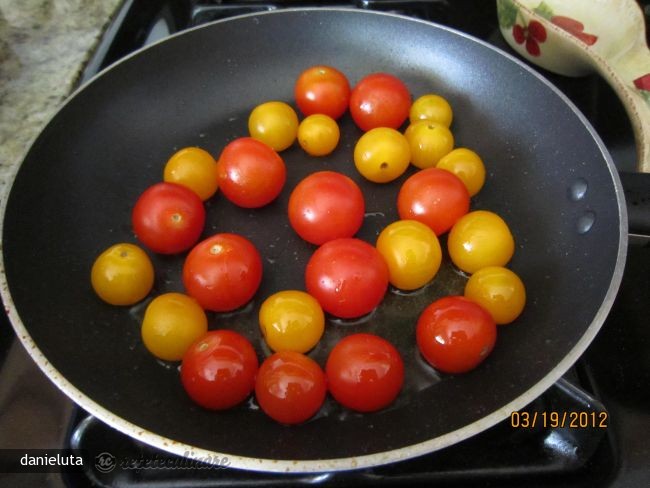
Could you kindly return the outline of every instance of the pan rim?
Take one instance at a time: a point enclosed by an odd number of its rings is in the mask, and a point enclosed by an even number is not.
[[[378,466],[410,459],[439,450],[471,437],[495,425],[508,417],[512,412],[523,408],[554,384],[580,357],[602,326],[612,306],[622,279],[626,259],[628,238],[627,211],[618,172],[604,144],[588,120],[566,96],[550,82],[519,59],[473,36],[439,24],[392,13],[363,10],[347,7],[305,7],[281,9],[247,14],[216,21],[184,30],[137,50],[95,75],[71,94],[43,125],[25,154],[29,154],[41,133],[52,121],[75,97],[98,78],[142,52],[174,38],[224,22],[270,15],[281,15],[312,12],[345,12],[351,14],[385,16],[436,27],[496,52],[534,76],[558,96],[571,110],[585,127],[596,143],[604,158],[613,181],[618,206],[619,226],[619,244],[615,268],[604,299],[594,318],[580,339],[563,359],[541,380],[509,403],[472,423],[438,437],[415,444],[383,452],[351,457],[310,460],[279,460],[248,457],[213,451],[173,440],[145,429],[114,414],[81,391],[64,377],[50,362],[35,343],[19,315],[10,292],[5,270],[4,246],[0,247],[0,293],[8,317],[19,339],[31,357],[47,377],[66,395],[78,405],[110,426],[127,435],[154,447],[173,454],[186,457],[221,460],[227,458],[232,468],[263,472],[319,473],[351,470]],[[0,201],[0,236],[4,236],[4,222],[7,203],[17,174],[26,158],[14,167]]]

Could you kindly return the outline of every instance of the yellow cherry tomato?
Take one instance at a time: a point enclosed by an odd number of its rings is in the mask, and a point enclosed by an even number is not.
[[[441,248],[436,234],[427,226],[415,220],[401,220],[392,223],[382,230],[377,240],[376,247],[388,265],[390,283],[397,288],[404,290],[413,290],[423,286],[433,279],[440,267],[442,256]]]
[[[484,185],[486,172],[483,162],[476,152],[466,148],[456,148],[440,159],[435,167],[446,170],[451,172],[461,179],[467,188],[470,196],[476,195]]]
[[[301,147],[309,154],[313,156],[322,156],[330,154],[338,144],[340,136],[340,131],[338,125],[334,119],[324,114],[313,114],[304,119],[300,124],[298,128],[298,141]]]
[[[405,136],[396,130],[391,128],[380,127],[372,129],[361,136],[354,149],[354,160],[356,168],[365,178],[376,183],[384,183],[394,180],[403,174],[408,167],[410,159],[410,148]]]
[[[479,270],[471,276],[466,284],[464,293],[466,297],[482,306],[493,318],[497,324],[507,324],[512,322],[520,315],[524,308],[526,300],[526,294],[524,285],[519,276],[507,268],[495,266],[489,266]]]
[[[208,329],[208,321],[204,311],[195,299],[181,293],[166,293],[155,298],[147,307],[141,327],[141,334],[145,347],[157,358],[169,361],[180,361],[188,347],[206,334]]]
[[[259,105],[251,112],[248,122],[249,133],[253,138],[263,142],[278,152],[286,149],[293,144],[296,138],[298,129],[298,118],[294,109],[286,103],[278,101],[271,101]]]
[[[260,309],[259,316],[260,329],[269,347],[275,351],[292,351],[304,353],[313,348],[319,341],[324,331],[324,314],[318,301],[306,292],[294,290],[285,290],[273,294],[264,301]]]
[[[165,182],[177,183],[186,187],[193,191],[204,201],[213,196],[216,192],[218,187],[217,170],[217,165],[215,159],[206,151],[197,147],[187,147],[178,151],[169,159],[164,168],[163,176]]]
[[[413,165],[421,169],[435,167],[439,160],[453,149],[454,143],[454,137],[447,127],[438,123],[426,120],[422,120],[413,123],[406,129],[405,136],[409,144],[411,153],[411,161]]]
[[[415,122],[419,120],[429,120],[441,124],[448,128],[451,124],[453,117],[452,109],[447,100],[440,96],[435,94],[427,94],[418,98],[411,106],[409,114],[409,118],[410,122]]]
[[[119,243],[108,248],[97,257],[91,269],[91,283],[94,290],[101,299],[112,305],[131,305],[138,302],[148,295],[153,285],[154,279],[154,270],[150,258],[142,249],[135,245],[127,243]]]
[[[504,220],[492,211],[477,210],[469,213],[459,219],[452,228],[448,237],[448,249],[452,262],[460,269],[470,274],[488,266],[503,266],[509,262],[514,252],[514,239],[508,226]]]

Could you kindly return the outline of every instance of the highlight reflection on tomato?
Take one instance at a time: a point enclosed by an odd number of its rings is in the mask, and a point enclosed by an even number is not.
[[[450,172],[435,168],[429,168],[417,172],[408,178],[403,184],[398,193],[397,205],[400,218],[404,220],[416,220],[430,227],[438,236],[448,231],[456,221],[468,212],[470,204],[470,198],[467,189],[461,180]]]
[[[91,271],[91,283],[94,290],[101,299],[112,305],[131,305],[138,302],[148,295],[154,284],[154,268],[148,255],[138,246],[128,243],[120,243],[109,247],[98,256],[93,264]]]
[[[503,219],[493,212],[482,210],[467,213],[457,221],[449,234],[447,243],[449,254],[453,263],[460,269],[471,274],[484,267],[491,266],[503,266],[509,262],[514,252],[514,239],[508,225]]]
[[[286,166],[279,154],[266,144],[250,137],[242,137],[230,142],[223,150],[217,163],[217,175],[220,189],[224,196],[236,205],[246,208],[258,208],[266,205],[275,199],[283,189],[286,179]]]
[[[365,132],[378,127],[386,127],[394,129],[398,129],[408,117],[411,104],[411,97],[407,87],[400,79],[393,75],[385,73],[375,73],[367,76],[358,82],[351,92],[350,101],[350,113],[357,126]]]
[[[248,122],[249,132],[251,137],[266,144],[276,151],[280,152],[291,146],[295,140],[297,135],[299,121],[297,115],[291,106],[283,102],[277,101],[269,101],[261,104],[254,108],[249,117]]]
[[[180,184],[194,191],[204,202],[215,194],[218,188],[217,171],[217,167],[216,162],[210,153],[198,147],[186,147],[173,154],[164,167],[163,175],[164,181],[172,183]]]
[[[340,403],[346,407],[360,412],[372,412],[384,408],[394,401],[402,387],[404,379],[404,364],[398,351],[390,342],[376,335],[364,333],[359,333],[346,336],[337,343],[330,353],[326,365],[326,372],[329,390],[333,397]]]
[[[339,142],[340,136],[340,130],[338,125],[334,119],[324,114],[314,114],[305,118],[300,124],[298,128],[298,141],[300,145],[309,155],[316,156],[324,156],[329,154],[335,149]]]
[[[513,322],[523,311],[526,300],[526,294],[524,284],[516,273],[504,267],[490,266],[479,270],[472,275],[466,284],[464,295],[479,304],[491,314],[497,324],[507,324]]]
[[[245,400],[253,391],[255,384],[255,378],[258,368],[258,360],[255,352],[250,342],[243,336],[236,332],[228,330],[215,330],[209,332],[191,345],[184,354],[181,369],[181,378],[182,384],[191,399],[204,408],[214,410],[223,410],[236,406]]]
[[[450,127],[453,117],[453,111],[448,101],[440,95],[434,94],[426,94],[421,96],[413,102],[409,112],[409,118],[412,123],[421,120],[426,120],[441,124],[448,128]]]
[[[261,256],[253,244],[248,240],[240,235],[228,233],[220,233],[212,236],[202,241],[193,248],[186,258],[182,272],[183,283],[189,295],[195,298],[204,309],[219,312],[235,310],[250,301],[258,289],[261,282],[263,269]]]
[[[375,247],[361,240],[353,238],[344,238],[328,241],[316,250],[308,262],[305,273],[306,286],[308,293],[316,298],[326,312],[341,318],[355,318],[368,314],[378,306],[387,291],[389,277],[388,268],[382,256]]]
[[[324,114],[336,120],[344,114],[348,107],[350,95],[350,86],[346,76],[338,70],[330,66],[318,65],[307,69],[300,74],[296,82],[294,89],[295,100],[301,112],[306,116],[314,114]]]
[[[392,181],[402,175],[408,167],[411,157],[408,141],[404,135],[394,129],[383,127],[379,127],[370,130],[360,137],[354,149],[354,162],[357,169],[366,179],[376,183],[386,183]]]
[[[283,290],[270,296],[262,303],[259,313],[260,329],[269,347],[274,351],[288,350],[305,353],[311,349],[317,344],[324,332],[324,314],[320,305],[316,299],[303,291],[295,290]]]
[[[448,296],[440,299],[432,303],[423,311],[418,320],[416,330],[416,336],[417,344],[426,361],[438,370],[449,373],[463,373],[471,370],[478,366],[492,351],[496,340],[496,325],[489,313],[473,301],[461,296]]]
[[[191,344],[207,333],[208,325],[206,314],[195,299],[184,294],[171,292],[160,295],[150,302],[146,309],[141,328],[141,334],[144,345],[157,358],[168,361],[180,361]]]
[[[362,225],[365,211],[365,203],[363,195],[357,184],[349,177],[337,172],[329,171],[320,171],[311,174],[298,183],[290,195],[288,210],[288,217],[291,226],[299,236],[310,243],[319,245],[336,238],[352,237]]]
[[[205,209],[201,200],[195,192],[181,185],[174,183],[161,182],[153,185],[145,190],[137,200],[132,212],[132,223],[134,232],[139,240],[148,248],[156,253],[167,254],[175,254],[189,249],[199,238],[204,227],[205,219]]]
[[[262,363],[257,376],[255,388],[256,398],[262,410],[269,416],[280,423],[289,424],[296,424],[304,422],[313,416],[320,408],[324,401],[327,391],[325,374],[317,363],[307,356],[293,351],[276,352]]]
[[[438,271],[442,260],[442,252],[437,236],[429,227],[415,220],[401,220],[392,223],[383,229],[378,238],[376,246],[388,265],[391,285],[403,290],[412,290],[422,287],[432,280]]]
[[[475,152],[466,148],[456,148],[451,151],[440,159],[435,167],[446,170],[451,172],[461,179],[468,189],[470,196],[476,195],[484,185],[486,172],[483,162],[479,155]]]
[[[450,130],[444,125],[425,120],[421,120],[410,124],[404,134],[410,147],[411,161],[413,165],[421,169],[435,167],[442,157],[448,154],[454,148],[454,137]]]

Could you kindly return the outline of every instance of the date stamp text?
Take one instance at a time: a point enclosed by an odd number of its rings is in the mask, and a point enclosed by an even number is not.
[[[543,411],[539,412],[515,411],[510,414],[510,427],[518,429],[547,428],[573,428],[577,429],[598,428],[606,429],[608,425],[608,412],[604,411],[599,412],[591,411]]]

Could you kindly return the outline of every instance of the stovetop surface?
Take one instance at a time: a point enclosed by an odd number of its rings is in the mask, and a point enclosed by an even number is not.
[[[288,476],[251,473],[228,469],[216,473],[198,469],[168,470],[149,469],[78,473],[30,475],[37,485],[68,486],[300,486],[306,484],[380,486],[408,485],[465,486],[507,486],[634,487],[650,485],[650,447],[645,434],[650,431],[650,334],[647,325],[650,310],[650,238],[631,237],[627,263],[619,295],[602,330],[575,367],[564,378],[522,412],[533,414],[580,411],[604,420],[602,427],[583,428],[551,425],[523,428],[523,417],[512,418],[464,442],[414,460],[378,468],[345,473]],[[105,451],[134,459],[175,458],[121,435],[74,405],[47,380],[14,337],[10,324],[2,323],[0,333],[0,447],[65,448],[82,451],[90,459]],[[136,48],[184,28],[228,15],[283,7],[288,2],[222,1],[186,1],[127,1],[88,67],[81,82]],[[636,156],[630,123],[619,100],[609,86],[597,76],[574,79],[539,70],[577,105],[598,131],[619,170],[632,171]],[[498,31],[494,3],[480,0],[389,1],[367,0],[354,2],[357,7],[407,13],[466,32],[512,53]],[[19,483],[15,475],[0,474],[0,482]],[[294,5],[323,6],[331,2],[290,2]],[[647,9],[649,2],[639,2]]]

